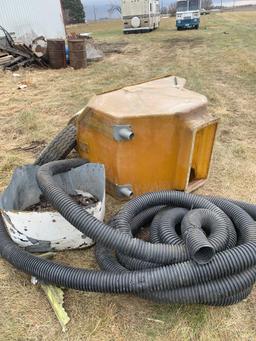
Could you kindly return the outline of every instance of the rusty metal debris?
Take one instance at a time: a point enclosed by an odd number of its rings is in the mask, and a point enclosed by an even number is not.
[[[75,39],[83,39],[85,42],[86,53],[86,57],[88,62],[93,62],[102,61],[100,60],[104,59],[104,53],[99,45],[99,44],[96,43],[92,36],[92,33],[88,32],[89,33],[84,33],[78,34],[74,33],[70,33],[68,37],[68,40],[71,41]]]
[[[74,33],[68,36],[69,48],[67,48],[65,40],[57,39],[50,39],[46,40],[43,36],[38,37],[32,41],[32,44],[28,46],[24,43],[15,41],[12,37],[10,33],[1,26],[0,27],[0,32],[4,33],[0,35],[0,69],[14,71],[18,70],[21,67],[27,67],[34,66],[41,67],[64,68],[70,63],[70,67],[79,68],[77,64],[81,64],[82,67],[86,67],[87,61],[92,62],[99,61],[104,58],[104,54],[102,50],[93,40],[90,33],[86,34],[78,35]],[[73,47],[76,39],[79,39],[79,47]],[[113,53],[122,53],[118,50],[114,49]],[[63,46],[58,46],[61,42]],[[75,56],[76,61],[74,64],[74,57]],[[83,50],[83,54],[79,52]],[[84,45],[81,49],[81,44]]]

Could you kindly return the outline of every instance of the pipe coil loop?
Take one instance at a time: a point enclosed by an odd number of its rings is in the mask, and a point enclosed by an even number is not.
[[[81,232],[96,241],[96,257],[102,271],[96,271],[69,267],[36,257],[21,249],[12,242],[6,231],[3,219],[0,217],[0,251],[2,256],[17,268],[44,281],[60,286],[86,291],[110,293],[130,293],[159,302],[170,303],[221,305],[228,305],[236,303],[248,296],[255,282],[256,274],[256,206],[250,204],[212,197],[206,197],[174,191],[165,191],[145,194],[128,202],[108,225],[97,220],[72,200],[53,180],[54,175],[82,165],[85,161],[79,159],[71,160],[57,161],[44,165],[39,169],[37,177],[38,183],[45,196],[60,213],[66,219]],[[145,234],[143,239],[136,238],[138,234]]]

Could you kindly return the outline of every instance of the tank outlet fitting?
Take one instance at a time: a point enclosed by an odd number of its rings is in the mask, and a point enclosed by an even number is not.
[[[125,185],[116,185],[116,193],[118,197],[123,198],[128,198],[130,199],[133,195],[133,190],[131,185],[129,184]]]
[[[113,127],[113,136],[116,141],[128,141],[133,139],[134,137],[134,133],[130,125],[116,125],[114,126]]]

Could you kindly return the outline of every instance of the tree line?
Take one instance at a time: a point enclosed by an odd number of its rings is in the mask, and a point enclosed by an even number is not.
[[[85,12],[84,7],[81,2],[81,0],[61,0],[63,11],[64,18],[65,24],[71,24],[80,23],[84,23],[85,21],[86,16]]]

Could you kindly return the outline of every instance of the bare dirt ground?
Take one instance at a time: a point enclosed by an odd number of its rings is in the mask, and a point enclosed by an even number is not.
[[[31,162],[47,142],[63,127],[73,114],[85,106],[89,98],[97,93],[171,74],[187,78],[187,87],[206,95],[209,100],[209,111],[221,120],[210,179],[199,193],[212,194],[256,202],[255,167],[256,95],[256,12],[215,13],[202,18],[202,29],[176,32],[174,19],[163,19],[159,30],[148,34],[122,36],[120,22],[116,21],[68,27],[71,32],[93,32],[96,41],[106,47],[110,42],[113,52],[109,51],[103,61],[89,65],[88,69],[75,71],[69,68],[64,70],[20,70],[17,77],[12,73],[0,73],[0,191],[8,184],[13,170],[17,166]],[[76,292],[72,290],[65,290],[65,307],[71,318],[67,331],[64,335],[42,290],[31,285],[29,277],[19,272],[0,259],[0,340],[110,340],[255,340],[256,291],[245,301],[235,306],[220,308],[197,306],[159,305],[131,296],[108,295]],[[57,260],[81,267],[96,268],[93,249],[81,251],[58,253]],[[118,203],[109,198],[108,216],[118,209]],[[24,90],[18,90],[16,85],[23,81],[29,86]]]

